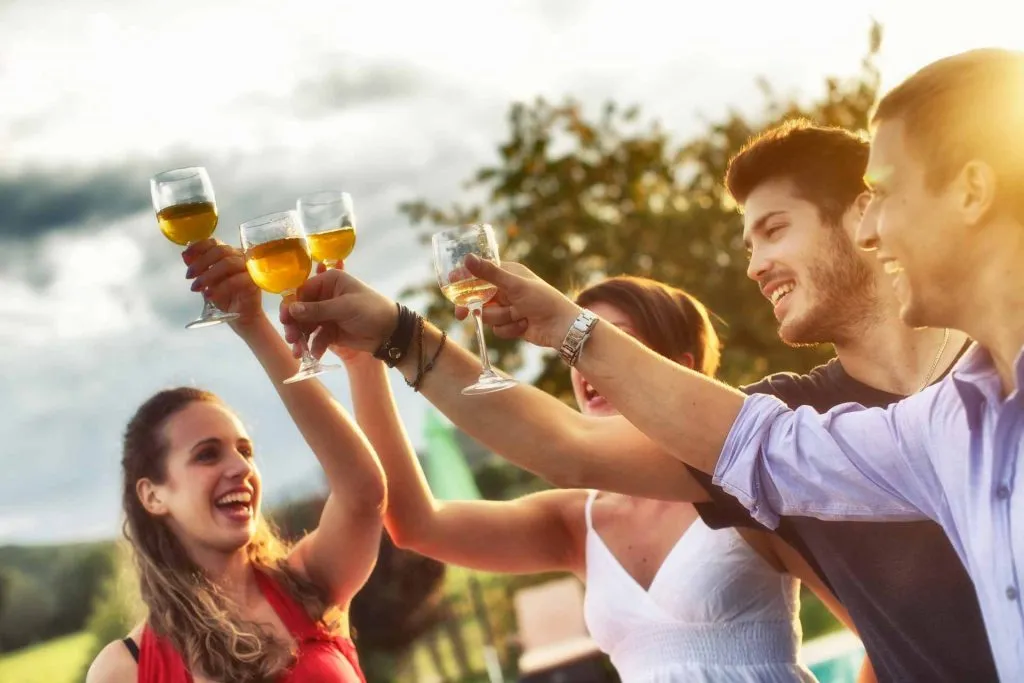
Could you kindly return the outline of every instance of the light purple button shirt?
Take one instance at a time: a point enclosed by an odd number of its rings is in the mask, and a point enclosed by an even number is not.
[[[1024,612],[1021,593],[1024,574],[1024,435],[1024,349],[1014,364],[1017,389],[1004,399],[991,357],[985,349],[975,345],[945,379],[924,391],[884,408],[865,408],[856,404],[843,404],[822,415],[805,406],[792,410],[772,395],[749,395],[727,438],[713,481],[742,502],[761,523],[774,528],[780,515],[842,520],[907,520],[928,516],[942,525],[974,582],[1000,677],[1005,681],[1024,681]]]

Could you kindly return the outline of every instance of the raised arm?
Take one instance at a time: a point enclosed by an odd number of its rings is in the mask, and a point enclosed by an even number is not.
[[[344,606],[363,585],[375,564],[379,546],[386,492],[383,471],[369,443],[322,384],[313,379],[287,385],[282,382],[296,371],[297,364],[288,345],[276,331],[262,310],[260,293],[246,271],[242,254],[235,248],[209,240],[192,246],[186,252],[186,259],[198,285],[222,309],[238,312],[241,317],[230,324],[259,361],[297,427],[323,468],[330,491],[318,528],[297,544],[288,561],[327,592],[333,603]]]
[[[779,514],[812,516],[828,519],[912,519],[937,515],[937,487],[928,456],[929,445],[921,426],[928,426],[933,388],[886,409],[866,409],[848,403],[822,416],[805,406],[794,411],[774,397],[759,394],[751,397],[657,355],[614,326],[597,323],[584,347],[576,365],[591,384],[637,427],[682,461],[716,476],[714,481],[740,500],[760,522],[774,527]],[[520,264],[499,266],[467,257],[469,271],[499,287],[498,305],[484,313],[500,336],[523,336],[535,344],[556,348],[581,309]]]
[[[459,427],[505,459],[561,487],[598,489],[651,498],[697,502],[705,500],[707,494],[684,467],[622,417],[585,417],[539,389],[528,385],[483,396],[462,396],[461,389],[474,382],[480,371],[478,358],[449,340],[421,385],[421,392]],[[332,343],[373,353],[394,332],[397,319],[395,304],[345,272],[332,270],[311,279],[299,292],[305,310],[281,309],[289,341],[298,339],[298,323],[321,326],[312,350],[318,356]],[[430,359],[440,344],[441,332],[428,323],[424,327],[423,348]],[[409,381],[418,373],[418,348],[396,366]]]
[[[551,571],[570,571],[582,574],[585,491],[576,490],[547,491],[506,502],[476,501],[439,501],[434,498],[395,407],[384,364],[365,353],[342,353],[348,370],[357,421],[377,451],[387,474],[390,498],[385,524],[396,544],[445,562],[487,571],[510,573],[533,573]]]

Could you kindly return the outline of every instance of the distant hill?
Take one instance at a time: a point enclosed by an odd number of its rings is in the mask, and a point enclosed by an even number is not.
[[[81,630],[90,612],[93,599],[104,579],[113,569],[115,545],[112,541],[46,546],[0,546],[0,653]]]

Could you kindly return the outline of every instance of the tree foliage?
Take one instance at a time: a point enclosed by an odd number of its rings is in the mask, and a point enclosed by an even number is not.
[[[658,122],[643,122],[638,107],[623,107],[610,102],[593,118],[573,98],[556,105],[540,98],[531,104],[514,103],[508,115],[509,137],[500,144],[498,161],[475,172],[466,186],[485,197],[483,203],[437,208],[420,199],[401,206],[415,227],[433,229],[483,220],[497,226],[505,239],[503,258],[522,262],[559,289],[570,292],[607,276],[622,274],[642,275],[684,288],[699,297],[723,322],[719,329],[725,343],[721,378],[734,383],[754,380],[773,370],[804,370],[826,359],[830,349],[788,349],[778,341],[772,312],[745,274],[747,260],[741,237],[742,221],[722,184],[728,161],[752,135],[790,118],[805,117],[821,124],[865,129],[880,81],[875,61],[881,44],[881,26],[871,28],[867,53],[854,76],[826,78],[824,93],[808,104],[777,95],[765,80],[758,82],[764,98],[764,112],[753,121],[734,109],[691,141],[677,144]],[[564,398],[569,393],[567,374],[555,356],[549,355],[535,384]],[[451,324],[451,308],[432,281],[415,290],[429,295],[429,316],[443,324]],[[518,342],[495,341],[493,350],[502,369],[515,370],[523,361]]]

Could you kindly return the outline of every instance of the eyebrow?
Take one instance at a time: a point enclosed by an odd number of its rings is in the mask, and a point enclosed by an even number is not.
[[[765,226],[770,219],[779,215],[785,214],[786,210],[774,210],[776,211],[771,211],[757,219],[752,225],[749,231],[750,234],[755,234],[763,231]],[[749,238],[744,235],[743,242],[745,247],[749,250],[752,248],[751,242]]]
[[[202,447],[209,445],[219,445],[222,441],[217,437],[210,437],[200,441],[193,445],[189,451],[194,452]]]

